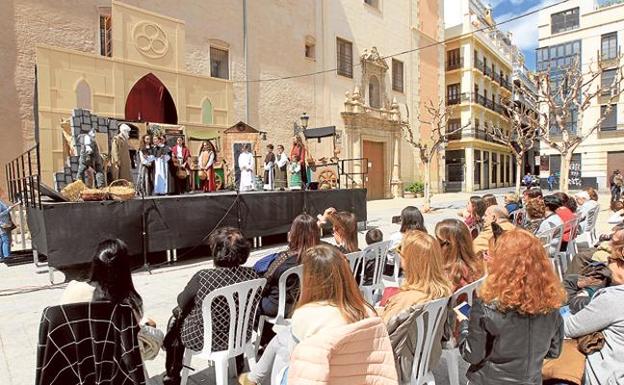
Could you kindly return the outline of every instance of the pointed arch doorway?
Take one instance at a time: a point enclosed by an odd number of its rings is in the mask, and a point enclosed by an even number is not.
[[[125,119],[131,121],[140,121],[170,124],[177,124],[178,120],[176,106],[169,92],[163,83],[153,74],[149,73],[137,81],[132,88],[126,100],[125,109]]]

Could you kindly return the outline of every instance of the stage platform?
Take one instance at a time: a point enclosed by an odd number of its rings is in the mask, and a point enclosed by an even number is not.
[[[28,224],[31,232],[33,249],[47,257],[50,266],[58,269],[88,263],[97,244],[106,238],[120,238],[128,244],[130,254],[139,260],[143,254],[143,213],[145,213],[145,231],[147,235],[147,249],[149,253],[194,247],[205,243],[205,237],[216,227],[227,226],[240,227],[247,238],[260,237],[287,233],[294,218],[303,211],[315,216],[329,207],[353,212],[359,221],[367,221],[366,189],[344,189],[340,190],[253,192],[242,193],[228,192],[174,196],[138,198],[123,202],[112,201],[59,203],[42,203],[41,208],[28,208]]]

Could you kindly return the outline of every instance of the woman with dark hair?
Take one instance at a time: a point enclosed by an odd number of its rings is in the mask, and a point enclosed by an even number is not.
[[[483,261],[478,258],[473,248],[473,241],[467,226],[461,221],[457,219],[445,219],[437,224],[435,230],[435,235],[441,247],[442,256],[444,268],[448,277],[452,284],[452,290],[453,292],[464,286],[477,280],[483,276],[485,268]]]
[[[357,227],[357,219],[353,213],[345,211],[338,211],[334,208],[327,208],[323,215],[318,217],[318,223],[321,226],[329,222],[333,228],[333,237],[339,250],[345,254],[348,254],[359,250],[358,246]]]
[[[468,227],[470,231],[472,238],[476,238],[483,227],[483,218],[485,214],[486,206],[485,202],[482,197],[476,196],[471,196],[465,210],[463,211],[462,216],[464,218],[464,222]]]
[[[374,309],[364,300],[354,279],[348,263],[344,255],[334,246],[323,244],[307,249],[302,255],[303,273],[301,289],[301,294],[291,319],[291,330],[275,336],[267,346],[261,358],[251,372],[242,374],[239,378],[239,383],[243,385],[254,385],[262,383],[270,374],[277,357],[283,356],[281,364],[287,363],[290,355],[288,350],[298,343],[321,332],[326,329],[354,323],[367,318],[375,314]]]
[[[392,275],[396,258],[400,258],[398,251],[405,233],[411,230],[415,230],[427,233],[424,223],[424,217],[418,208],[414,206],[407,206],[401,211],[400,220],[400,230],[390,235],[390,247],[388,252],[384,274],[388,275]]]
[[[131,305],[139,322],[143,315],[143,301],[133,285],[126,243],[118,239],[109,239],[99,243],[94,254],[91,266],[90,277],[87,282],[71,281],[66,288],[61,298],[61,304],[97,301],[109,301],[116,304],[121,303]]]
[[[154,186],[154,163],[155,159],[154,154],[154,147],[152,141],[152,135],[147,134],[142,136],[142,137],[138,153],[139,169],[137,185],[139,194],[143,196],[149,196],[152,194]]]
[[[256,272],[263,275],[267,282],[263,290],[262,297],[259,310],[261,314],[273,317],[277,315],[279,298],[279,289],[278,284],[280,276],[287,270],[301,264],[301,257],[305,251],[319,244],[320,242],[320,233],[316,219],[307,214],[301,214],[296,217],[291,226],[288,236],[288,249],[279,253],[269,256],[273,259],[266,270],[259,268],[259,264],[256,265]],[[297,277],[292,276],[286,284],[287,291],[286,308],[286,314],[289,314],[292,307],[296,301],[299,293],[299,283]]]
[[[493,206],[498,205],[498,202],[496,198],[493,194],[484,194],[482,198],[484,202],[486,208],[490,206]]]
[[[212,192],[216,191],[215,174],[214,165],[217,159],[216,156],[217,153],[215,148],[210,141],[203,141],[198,156],[198,164],[200,171],[201,189],[205,192]]]
[[[544,218],[537,231],[537,235],[543,233],[553,228],[564,225],[564,223],[560,217],[556,214],[556,210],[562,206],[561,200],[554,195],[548,195],[543,198],[544,205],[545,207]],[[549,252],[551,256],[560,251],[557,248],[562,240],[563,234],[562,232],[558,237],[552,239]]]
[[[558,192],[552,195],[558,198],[561,203],[561,207],[557,208],[556,213],[561,219],[564,224],[564,231],[563,238],[560,251],[566,251],[568,243],[570,240],[573,228],[568,224],[572,219],[576,218],[575,212],[577,207],[576,202],[573,198],[562,192]]]
[[[503,232],[489,251],[490,258],[488,275],[482,288],[470,311],[469,320],[460,312],[455,311],[461,322],[459,342],[459,349],[463,359],[471,365],[467,374],[470,383],[483,384],[542,384],[542,368],[544,357],[554,358],[559,356],[563,340],[562,319],[559,310],[565,300],[565,293],[540,241],[532,234],[520,228]]]
[[[242,266],[248,259],[251,248],[250,244],[239,230],[231,227],[225,227],[216,230],[210,237],[208,242],[211,253],[214,259],[215,268],[200,270],[194,275],[180,294],[177,299],[178,306],[173,310],[174,324],[166,335],[164,344],[166,351],[166,374],[162,380],[165,385],[179,384],[185,347],[195,351],[203,350],[204,340],[203,302],[210,292],[223,287],[259,278],[252,268]],[[224,297],[214,299],[211,310],[212,326],[212,351],[220,351],[228,348],[230,309]]]

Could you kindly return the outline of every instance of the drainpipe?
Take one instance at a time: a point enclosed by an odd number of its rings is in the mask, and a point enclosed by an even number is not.
[[[249,75],[248,48],[248,38],[247,15],[247,0],[243,0],[243,48],[244,52],[245,74],[245,92],[246,98],[245,109],[246,123],[250,125],[250,90]]]

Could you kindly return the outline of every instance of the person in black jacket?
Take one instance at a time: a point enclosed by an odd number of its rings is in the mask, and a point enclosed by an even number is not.
[[[542,385],[541,372],[544,358],[556,358],[560,355],[563,338],[563,321],[559,311],[565,299],[565,293],[553,269],[539,240],[526,230],[515,229],[504,233],[490,243],[489,275],[479,293],[480,298],[474,302],[468,320],[458,312],[458,319],[463,318],[460,328],[459,349],[462,356],[470,365],[467,375],[470,383],[499,385],[506,384]]]
[[[180,384],[183,357],[185,348],[197,351],[202,351],[204,342],[204,325],[202,308],[205,297],[212,291],[223,287],[259,278],[252,268],[241,266],[246,262],[251,250],[251,246],[240,231],[234,228],[225,227],[215,231],[209,238],[209,245],[214,261],[215,267],[211,269],[200,270],[191,279],[177,298],[178,306],[173,310],[174,320],[170,322],[171,327],[165,338],[164,345],[166,352],[166,374],[163,379],[164,385],[175,385]],[[230,311],[226,299],[222,297],[217,297],[212,304],[212,351],[219,351],[228,349]]]
[[[300,264],[300,256],[308,249],[320,243],[320,232],[316,219],[307,214],[301,214],[296,217],[291,226],[288,236],[288,249],[282,252],[278,253],[275,259],[269,266],[263,277],[268,280],[263,290],[260,306],[261,314],[272,317],[276,316],[278,311],[279,293],[278,283],[281,276],[285,271]],[[297,301],[299,292],[299,283],[297,277],[291,276],[286,283],[286,291],[288,295],[286,303],[286,315],[288,315],[293,305]]]

